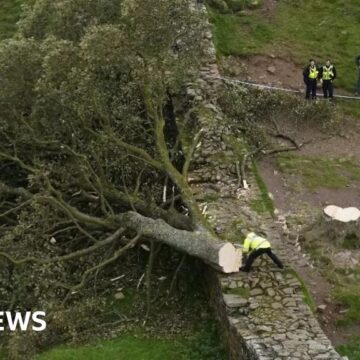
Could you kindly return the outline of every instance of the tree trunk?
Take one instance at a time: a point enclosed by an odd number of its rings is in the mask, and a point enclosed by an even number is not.
[[[173,228],[164,221],[160,219],[155,220],[150,218],[145,217],[135,212],[128,212],[119,216],[120,223],[124,226],[140,233],[141,235],[166,244],[180,251],[200,259],[215,268],[225,273],[229,273],[238,272],[241,265],[242,253],[240,249],[235,248],[233,244],[229,242],[221,242],[210,233],[205,230],[192,232]]]

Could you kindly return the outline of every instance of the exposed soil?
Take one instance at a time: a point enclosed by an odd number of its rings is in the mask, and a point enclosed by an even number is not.
[[[287,58],[280,57],[275,54],[269,53],[269,55],[265,54],[260,54],[245,56],[230,56],[222,58],[220,64],[221,73],[226,76],[229,76],[233,78],[270,86],[287,88],[292,90],[303,91],[306,89],[303,81],[303,69],[306,64],[301,65],[294,63],[291,57]],[[335,83],[335,94],[348,95],[352,95],[351,93],[347,92],[343,89],[337,89]],[[318,94],[322,93],[321,85],[318,81]]]
[[[260,10],[263,15],[269,17],[273,16],[275,13],[277,6],[277,1],[275,0],[266,0],[262,2],[264,3],[263,4]]]
[[[283,59],[272,54],[270,55],[264,55],[261,54],[243,57],[237,57],[231,56],[222,60],[221,66],[224,74],[243,80],[269,85],[280,86],[296,90],[301,90],[304,86],[303,84],[302,67],[293,63],[291,59]]]

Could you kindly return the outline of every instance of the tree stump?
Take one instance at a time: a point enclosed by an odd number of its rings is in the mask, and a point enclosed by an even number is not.
[[[313,242],[321,240],[329,241],[338,246],[345,248],[360,248],[360,210],[355,207],[344,208],[333,205],[329,205],[323,209],[323,213],[319,220],[306,231],[303,235],[304,240],[308,242]]]
[[[347,247],[360,247],[360,211],[357,207],[352,207],[344,208],[333,205],[328,205],[330,206],[325,207],[323,213],[323,225],[326,231],[326,234],[329,239],[333,241],[337,244]]]

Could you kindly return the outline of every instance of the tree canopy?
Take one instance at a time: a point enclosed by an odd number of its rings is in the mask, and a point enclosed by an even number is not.
[[[176,128],[176,119],[167,109],[175,94],[180,94],[186,83],[196,74],[201,56],[201,38],[203,26],[201,15],[191,10],[187,1],[150,0],[146,1],[89,0],[38,0],[29,2],[25,8],[16,36],[0,43],[0,122],[1,140],[0,144],[1,248],[1,307],[12,309],[19,306],[31,307],[40,301],[56,296],[64,297],[68,292],[84,285],[93,273],[114,261],[141,237],[134,219],[134,213],[148,218],[160,219],[173,229],[191,230],[203,221],[184,176],[191,157],[191,151],[181,147],[181,140],[170,141],[166,129],[169,122]],[[163,186],[166,181],[172,182],[190,214],[186,216],[173,202],[163,203]],[[187,160],[177,163],[177,158],[181,155]]]

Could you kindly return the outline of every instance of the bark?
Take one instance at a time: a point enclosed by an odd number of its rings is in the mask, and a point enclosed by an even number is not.
[[[150,218],[145,217],[135,212],[128,212],[119,216],[120,223],[128,228],[138,232],[143,236],[166,244],[180,251],[200,259],[216,269],[225,273],[238,272],[241,265],[241,250],[234,247],[231,243],[220,241],[209,232],[205,230],[192,232],[188,231],[175,229],[169,225],[164,221],[160,219],[155,220]]]

